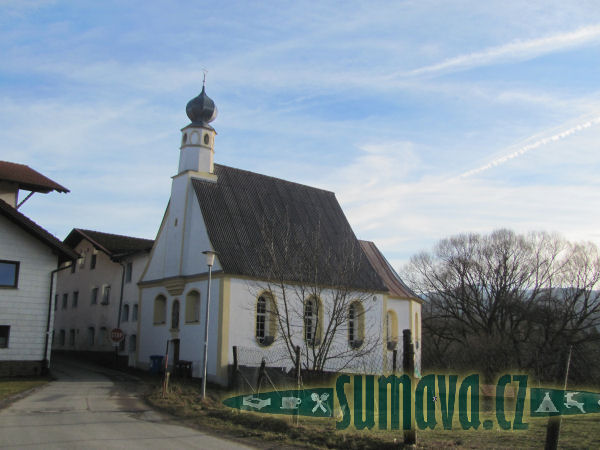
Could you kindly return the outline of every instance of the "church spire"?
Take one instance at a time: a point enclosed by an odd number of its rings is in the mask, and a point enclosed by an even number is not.
[[[206,93],[205,88],[205,79],[204,79],[201,93],[187,103],[186,109],[186,113],[191,123],[182,129],[182,138],[180,152],[179,173],[191,170],[197,172],[214,173],[214,139],[217,133],[210,124],[217,117],[218,111],[214,102]]]

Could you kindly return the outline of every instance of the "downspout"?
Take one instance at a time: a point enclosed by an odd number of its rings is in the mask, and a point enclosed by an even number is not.
[[[118,311],[117,326],[115,327],[120,329],[121,315],[123,299],[124,291],[125,268],[125,264],[120,260],[115,262],[117,262],[121,265],[122,271],[121,284]],[[115,364],[118,364],[119,348],[118,343],[115,347]]]
[[[51,271],[50,276],[50,286],[48,308],[48,313],[47,320],[45,341],[44,354],[44,364],[42,368],[42,373],[44,374],[48,373],[49,369],[49,355],[48,349],[50,330],[52,311],[52,305],[54,282],[54,276],[57,272],[73,267],[71,266],[77,262],[73,259],[72,264],[64,267],[60,267]]]

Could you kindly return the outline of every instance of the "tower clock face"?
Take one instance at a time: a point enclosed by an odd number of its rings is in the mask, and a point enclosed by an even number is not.
[[[204,144],[207,145],[209,144],[210,138],[208,134],[205,134],[204,137]]]

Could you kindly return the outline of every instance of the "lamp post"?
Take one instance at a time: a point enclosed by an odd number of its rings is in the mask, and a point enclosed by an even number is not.
[[[204,343],[203,366],[202,391],[202,400],[204,400],[206,395],[207,362],[208,339],[209,333],[208,334],[209,316],[210,297],[211,289],[211,283],[212,267],[214,263],[216,252],[208,250],[201,253],[206,254],[206,262],[209,269],[208,285],[207,294],[207,302],[205,318],[205,334]]]

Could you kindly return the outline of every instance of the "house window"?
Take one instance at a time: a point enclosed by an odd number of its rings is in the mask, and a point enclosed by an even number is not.
[[[78,306],[78,291],[75,291],[73,292],[72,307],[75,308]]]
[[[348,312],[348,339],[350,347],[356,349],[360,348],[362,346],[364,339],[364,309],[362,305],[359,301],[354,301],[349,305]]]
[[[398,327],[397,316],[395,312],[389,309],[386,314],[386,330],[387,348],[391,351],[396,349],[398,338]]]
[[[132,309],[131,320],[133,322],[137,322],[138,316],[138,304],[134,304]]]
[[[125,281],[126,283],[130,283],[132,279],[132,262],[128,262],[126,266],[125,277]]]
[[[123,339],[120,341],[118,346],[119,350],[117,350],[121,352],[125,351],[126,337],[126,335],[124,335]]]
[[[62,303],[62,309],[67,309],[68,305],[68,293],[64,293],[66,294],[63,294]]]
[[[129,353],[132,353],[136,351],[137,346],[137,342],[136,335],[133,335],[129,336],[129,345],[128,347]]]
[[[54,298],[54,310],[56,311],[58,307],[59,296],[57,293]]]
[[[263,294],[257,299],[256,320],[256,338],[259,344],[267,346],[273,343],[275,338],[276,324],[275,305],[271,296],[267,294]]]
[[[89,327],[88,330],[88,344],[90,347],[95,345],[95,331],[94,327]]]
[[[122,322],[127,322],[129,319],[129,306],[130,305],[126,304],[123,306],[122,317]]]
[[[200,294],[196,291],[192,291],[187,294],[186,298],[186,302],[185,319],[186,323],[192,323],[200,321]]]
[[[91,293],[90,303],[93,304],[97,304],[98,300],[98,294],[99,290],[97,287],[93,287],[95,288],[92,288]]]
[[[2,325],[4,326],[0,326],[0,348],[8,348],[9,339],[10,331],[10,326]]]
[[[98,340],[98,345],[103,346],[105,343],[107,339],[107,328],[105,327],[101,327],[99,331]]]
[[[15,288],[18,286],[18,279],[20,262],[14,261],[0,260],[0,287],[4,287]]]
[[[108,305],[110,302],[110,296],[111,286],[109,285],[105,285],[103,286],[102,301],[101,305]]]
[[[158,295],[155,300],[154,305],[154,315],[153,320],[154,324],[164,324],[166,321],[166,298],[162,295]]]
[[[179,322],[180,308],[180,304],[179,300],[175,300],[172,305],[171,330],[172,329],[179,329]]]
[[[316,297],[312,297],[305,301],[304,310],[304,333],[306,342],[310,345],[320,345],[320,329],[321,325],[320,320],[320,305],[318,300]]]
[[[74,346],[75,344],[75,331],[74,329],[70,329],[69,334],[69,344],[70,346]]]
[[[60,346],[64,346],[65,344],[65,330],[63,329],[61,329],[59,335],[59,344]]]
[[[95,269],[97,260],[97,254],[95,253],[94,252],[91,256],[90,265],[90,269]]]

